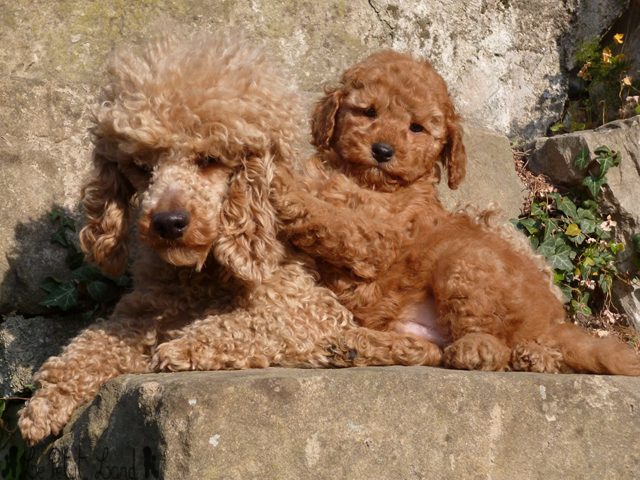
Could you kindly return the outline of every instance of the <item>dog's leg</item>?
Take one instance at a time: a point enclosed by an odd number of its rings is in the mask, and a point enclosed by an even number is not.
[[[489,370],[496,371],[508,369],[511,350],[502,336],[505,332],[505,326],[500,296],[502,291],[495,287],[495,279],[499,273],[477,261],[470,255],[463,251],[456,256],[448,256],[434,275],[433,291],[441,324],[446,325],[454,342],[444,349],[444,365],[451,368],[474,370]]]
[[[24,439],[30,444],[34,444],[50,435],[57,435],[66,424],[77,407],[91,399],[106,381],[121,374],[148,371],[148,358],[149,344],[156,341],[153,331],[136,326],[134,321],[128,322],[111,320],[86,329],[68,345],[60,356],[48,358],[35,376],[38,389],[20,412],[18,424]]]
[[[288,322],[288,317],[296,314],[291,312],[281,312],[280,318],[287,318],[287,322],[278,322],[277,317],[264,316],[247,312],[235,312],[201,320],[181,330],[177,338],[159,345],[155,352],[151,363],[154,370],[159,371],[213,370],[224,369],[264,368],[273,365],[293,367],[359,366],[374,365],[439,365],[443,354],[438,346],[416,336],[394,332],[383,332],[355,326],[341,327],[322,325],[320,318],[312,320],[300,337],[295,336],[295,326]]]

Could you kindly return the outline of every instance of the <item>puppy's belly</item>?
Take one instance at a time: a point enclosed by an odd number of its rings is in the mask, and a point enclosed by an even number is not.
[[[399,319],[396,329],[403,333],[409,333],[426,339],[443,348],[451,342],[450,334],[448,329],[438,324],[436,307],[433,297],[426,297],[423,302],[406,307],[401,313]]]

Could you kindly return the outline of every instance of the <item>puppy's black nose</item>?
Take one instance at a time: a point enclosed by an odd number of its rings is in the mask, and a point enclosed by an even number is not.
[[[375,160],[380,163],[388,162],[393,156],[395,152],[392,146],[388,144],[384,143],[374,143],[372,146],[372,154]]]
[[[184,234],[189,224],[190,216],[188,212],[180,210],[170,211],[154,213],[152,217],[152,229],[161,237],[167,240],[177,240]]]

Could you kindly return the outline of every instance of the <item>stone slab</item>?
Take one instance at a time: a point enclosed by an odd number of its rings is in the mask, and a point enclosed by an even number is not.
[[[58,440],[39,453],[43,475],[50,474],[50,459],[64,453],[68,478],[109,478],[104,475],[125,472],[145,478],[145,458],[149,479],[155,470],[160,479],[290,480],[347,478],[351,480],[370,479],[500,479],[635,480],[640,470],[640,378],[510,373],[463,372],[424,367],[390,367],[334,370],[279,369],[124,376],[109,382],[91,405],[79,414]]]

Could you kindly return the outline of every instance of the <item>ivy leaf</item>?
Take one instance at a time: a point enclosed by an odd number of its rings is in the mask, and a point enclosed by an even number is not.
[[[544,240],[548,239],[549,237],[558,231],[559,231],[560,227],[557,221],[550,218],[548,218],[543,222],[544,232]]]
[[[607,173],[610,168],[619,165],[620,161],[620,157],[619,153],[610,151],[606,154],[600,155],[596,160],[600,167],[600,172],[599,177],[604,177]]]
[[[578,217],[577,208],[573,201],[571,201],[568,197],[561,195],[557,193],[549,194],[554,199],[557,208],[571,219],[575,219]]]
[[[603,292],[607,293],[610,292],[612,285],[612,279],[611,275],[605,274],[600,274],[600,275],[598,279],[598,284]]]
[[[50,276],[48,276],[40,283],[39,287],[43,290],[48,293],[50,293],[58,288],[62,282],[58,279],[54,277]]]
[[[565,234],[571,237],[575,237],[581,234],[582,232],[579,226],[575,223],[571,223],[565,230]]]
[[[535,219],[527,218],[519,220],[519,224],[523,226],[529,233],[529,234],[534,235],[538,233],[539,232],[538,223]]]
[[[616,255],[620,252],[624,251],[626,246],[622,243],[611,242],[609,246],[610,249],[614,256],[615,255]]]
[[[591,159],[589,154],[589,150],[583,147],[576,157],[573,162],[575,167],[581,170],[585,170],[591,162]]]
[[[102,273],[97,266],[85,264],[75,269],[72,274],[72,278],[77,281],[83,283],[89,283],[102,277]]]
[[[531,216],[534,217],[541,219],[548,217],[548,215],[547,211],[545,207],[546,205],[540,202],[534,202],[531,206]]]
[[[586,315],[592,315],[592,311],[586,303],[577,301],[575,300],[571,300],[571,307],[574,312]]]
[[[40,304],[46,307],[57,307],[64,311],[67,311],[77,306],[78,302],[78,294],[76,286],[73,282],[60,283],[60,284],[50,292]]]
[[[538,251],[546,257],[552,267],[557,270],[573,272],[574,268],[572,260],[577,255],[573,251],[570,246],[566,244],[562,238],[556,238],[550,237],[542,243],[538,249]]]
[[[66,235],[65,229],[59,228],[52,234],[51,239],[51,243],[56,243],[62,246],[63,247],[68,248],[70,244],[70,243]]]
[[[559,287],[564,297],[564,303],[568,303],[571,299],[572,297],[572,292],[573,294],[571,287],[567,285],[559,285]]]
[[[597,198],[601,188],[607,181],[603,178],[597,178],[592,176],[588,176],[583,179],[582,185],[586,187],[589,191],[593,198]]]

